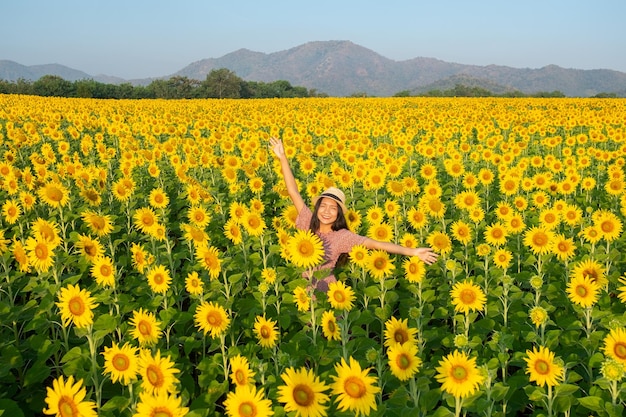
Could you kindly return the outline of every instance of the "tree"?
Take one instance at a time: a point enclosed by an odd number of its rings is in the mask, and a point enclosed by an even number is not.
[[[201,83],[202,96],[212,98],[241,98],[241,84],[243,80],[233,72],[225,68],[221,68],[223,69],[211,70],[202,84]]]
[[[33,90],[36,95],[44,96],[65,97],[70,97],[73,95],[74,91],[72,83],[58,76],[52,75],[45,75],[33,83]]]

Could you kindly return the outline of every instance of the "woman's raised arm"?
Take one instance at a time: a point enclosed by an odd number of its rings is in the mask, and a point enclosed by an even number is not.
[[[294,176],[290,166],[289,161],[286,155],[282,141],[278,138],[272,137],[270,140],[270,145],[272,150],[280,162],[282,175],[286,185],[287,191],[298,213],[304,208],[305,203],[300,193]]]

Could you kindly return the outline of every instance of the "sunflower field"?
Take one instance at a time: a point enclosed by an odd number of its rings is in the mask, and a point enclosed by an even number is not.
[[[623,231],[626,208],[626,99],[562,99],[344,98],[255,100],[95,100],[3,95],[0,104],[0,414],[19,416],[227,416],[231,417],[298,416],[623,416],[626,399],[626,241]],[[305,274],[319,263],[324,252],[316,235],[295,229],[296,212],[288,197],[279,164],[268,145],[271,136],[281,138],[306,202],[331,185],[346,191],[349,227],[358,234],[411,247],[431,246],[440,256],[435,264],[356,246],[327,293],[310,292]]]

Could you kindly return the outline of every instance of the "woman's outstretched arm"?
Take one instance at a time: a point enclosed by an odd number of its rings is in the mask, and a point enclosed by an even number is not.
[[[419,248],[411,248],[399,245],[389,242],[384,242],[376,240],[367,237],[363,244],[367,249],[381,250],[388,251],[386,252],[407,256],[417,256],[424,262],[429,265],[433,264],[437,259],[439,255],[432,250],[432,248],[425,247]]]
[[[300,193],[294,176],[290,166],[289,161],[286,155],[282,141],[278,138],[272,137],[270,140],[270,145],[272,150],[280,162],[282,175],[286,185],[287,191],[298,213],[304,208],[305,203]]]

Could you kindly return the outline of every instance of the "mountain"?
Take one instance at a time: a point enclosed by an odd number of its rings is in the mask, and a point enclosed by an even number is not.
[[[245,49],[241,49],[217,58],[209,58],[194,62],[174,73],[158,78],[167,79],[173,76],[182,76],[202,81],[214,69],[227,68],[246,81],[272,82],[278,80],[285,80],[296,86],[301,86],[334,96],[346,96],[359,93],[371,96],[390,96],[401,91],[409,91],[413,94],[439,88],[438,85],[452,87],[455,82],[470,86],[477,86],[497,93],[516,90],[529,94],[559,90],[567,96],[587,97],[602,93],[615,93],[619,96],[626,97],[626,73],[605,69],[584,70],[563,68],[555,65],[550,65],[539,69],[517,68],[496,65],[480,66],[446,62],[433,58],[419,57],[403,61],[395,61],[349,41],[317,41],[303,44],[287,50],[266,54]],[[155,79],[128,80],[100,75],[96,77],[56,64],[48,66],[24,66],[11,61],[0,61],[0,79],[14,81],[20,78],[35,80],[46,74],[58,75],[69,81],[88,78],[107,83],[129,82],[135,85],[146,85]]]

